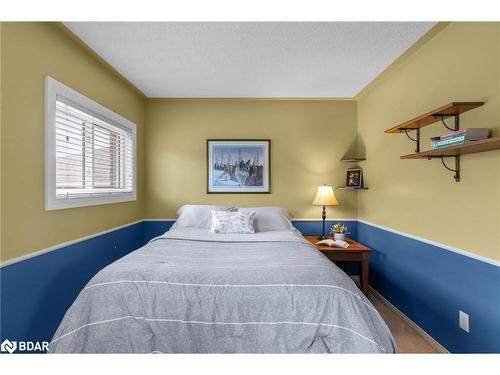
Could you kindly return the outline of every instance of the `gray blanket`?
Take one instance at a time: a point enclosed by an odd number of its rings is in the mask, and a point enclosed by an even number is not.
[[[232,235],[212,234],[207,230],[177,229],[170,231],[103,269],[90,281],[67,312],[50,345],[49,351],[55,353],[347,353],[395,353],[394,340],[382,318],[349,277],[328,260],[296,232],[265,232],[248,235]]]

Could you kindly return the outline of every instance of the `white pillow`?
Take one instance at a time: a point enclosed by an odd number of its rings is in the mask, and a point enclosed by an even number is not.
[[[293,214],[287,209],[279,207],[253,207],[249,208],[238,208],[238,212],[255,212],[254,221],[254,228],[256,232],[294,230],[294,228],[290,220],[293,218]]]
[[[255,211],[239,212],[220,211],[212,210],[211,212],[212,218],[212,222],[211,226],[210,231],[216,233],[247,233],[251,234],[255,232],[253,225],[253,216],[255,215]]]
[[[183,228],[188,227],[201,228],[210,229],[212,220],[211,211],[234,211],[237,209],[234,207],[223,206],[207,205],[184,205],[180,207],[177,213],[178,217],[172,228]]]

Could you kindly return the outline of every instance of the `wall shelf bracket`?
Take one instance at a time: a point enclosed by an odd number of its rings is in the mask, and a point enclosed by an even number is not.
[[[459,115],[458,113],[456,114],[435,114],[433,115],[435,119],[440,119],[444,127],[451,131],[455,131],[459,130]],[[446,123],[444,119],[450,117],[454,117],[455,119],[455,121],[454,128],[449,127]]]
[[[460,180],[460,155],[450,156],[443,155],[439,156],[431,156],[427,157],[428,159],[429,160],[437,158],[439,158],[446,169],[452,172],[454,172],[454,178],[455,182],[459,182]],[[454,158],[455,160],[455,167],[454,169],[447,166],[445,161],[444,159],[446,158]]]
[[[407,137],[412,141],[416,143],[416,147],[415,151],[416,153],[420,152],[420,128],[409,129],[405,128],[404,127],[404,131]],[[408,130],[416,130],[416,138],[412,138],[408,133]]]

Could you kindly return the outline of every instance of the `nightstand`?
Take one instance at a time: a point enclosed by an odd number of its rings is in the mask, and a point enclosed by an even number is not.
[[[314,245],[321,252],[332,261],[353,262],[359,262],[361,266],[360,279],[361,289],[367,297],[369,292],[368,288],[369,272],[369,260],[371,249],[362,244],[349,238],[344,239],[349,243],[349,247],[344,249],[335,247],[323,246],[315,245],[320,240],[315,236],[305,236],[306,239]]]

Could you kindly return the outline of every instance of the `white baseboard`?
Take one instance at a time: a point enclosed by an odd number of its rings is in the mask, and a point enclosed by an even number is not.
[[[441,353],[449,353],[449,351],[440,344],[426,332],[397,308],[393,305],[379,293],[374,289],[370,286],[369,288],[370,292],[373,296],[379,300],[396,314],[409,325],[427,342],[436,350]]]

